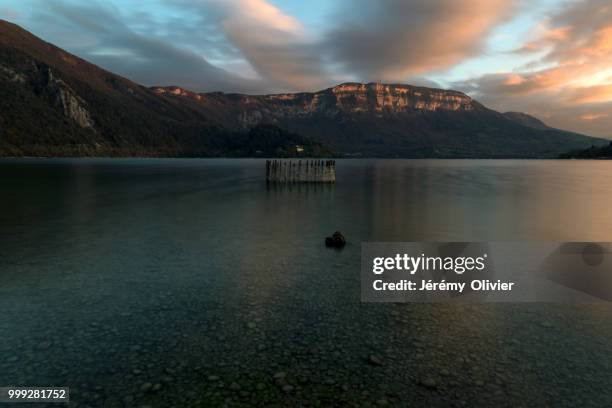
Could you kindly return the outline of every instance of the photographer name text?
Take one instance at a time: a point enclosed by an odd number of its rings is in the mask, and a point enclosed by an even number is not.
[[[453,272],[457,281],[426,279],[402,279],[392,282],[388,282],[383,279],[376,279],[372,281],[372,286],[375,291],[410,291],[433,292],[453,292],[462,293],[467,290],[476,291],[511,291],[516,283],[499,280],[479,279],[469,279],[465,272],[481,272],[486,268],[487,254],[476,257],[454,257],[426,256],[422,254],[418,256],[412,256],[408,254],[397,254],[392,257],[375,257],[372,261],[372,274],[381,275],[389,271],[401,271],[406,273],[411,277],[420,272],[443,273]]]

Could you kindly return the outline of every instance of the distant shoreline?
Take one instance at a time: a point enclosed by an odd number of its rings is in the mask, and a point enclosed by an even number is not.
[[[115,159],[119,160],[134,159],[150,160],[161,159],[191,159],[222,160],[226,159],[237,160],[265,160],[269,159],[284,160],[323,160],[328,158],[332,158],[336,160],[405,160],[437,160],[441,161],[448,160],[496,160],[500,161],[509,160],[534,161],[546,160],[547,161],[570,161],[577,160],[581,161],[598,160],[604,161],[608,160],[612,160],[612,157],[590,158],[574,158],[544,157],[540,158],[508,157],[483,157],[475,158],[449,157],[445,158],[435,157],[423,157],[419,158],[411,157],[349,157],[338,156],[318,157],[289,157],[259,156],[255,157],[233,156],[201,156],[197,157],[191,156],[0,156],[0,160],[15,159]]]

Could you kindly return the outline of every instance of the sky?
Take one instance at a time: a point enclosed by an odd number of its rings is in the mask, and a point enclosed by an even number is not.
[[[256,93],[315,91],[347,81],[404,83],[461,90],[489,107],[501,111],[520,111],[532,114],[552,126],[597,136],[612,138],[612,3],[606,0],[326,0],[90,0],[1,0],[0,18],[19,24],[39,37],[109,70],[145,85],[176,85],[200,92],[214,91]]]

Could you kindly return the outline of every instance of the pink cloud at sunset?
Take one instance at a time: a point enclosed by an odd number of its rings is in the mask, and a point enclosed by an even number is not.
[[[581,1],[551,17],[544,24],[548,28],[536,30],[536,37],[518,50],[521,54],[534,53],[534,61],[513,72],[489,74],[457,84],[493,108],[504,110],[520,109],[543,119],[550,125],[602,136],[612,137],[609,131],[612,122],[607,113],[612,107],[612,8],[603,1]]]
[[[603,113],[601,114],[584,114],[580,116],[580,119],[588,121],[596,120],[602,118],[608,117],[610,115]]]

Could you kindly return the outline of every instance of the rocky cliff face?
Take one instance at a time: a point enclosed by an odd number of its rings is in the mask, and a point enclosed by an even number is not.
[[[433,112],[442,110],[451,111],[471,111],[481,106],[467,95],[457,91],[419,87],[408,85],[398,85],[375,83],[345,83],[340,85],[317,92],[309,93],[290,93],[255,96],[250,95],[214,93],[197,94],[179,87],[153,87],[152,90],[159,95],[172,95],[186,97],[197,100],[214,100],[232,104],[241,110],[240,120],[245,121],[257,120],[266,114],[278,117],[300,117],[318,114],[333,116],[339,113],[352,114],[367,113],[379,116],[414,111],[424,111]]]
[[[86,107],[86,102],[67,84],[62,80],[55,76],[51,68],[47,67],[42,71],[44,90],[48,93],[52,100],[54,105],[61,110],[66,117],[72,120],[78,125],[83,128],[93,128],[93,122],[90,114]]]
[[[408,110],[436,111],[437,110],[468,111],[473,109],[472,99],[461,92],[417,87],[406,85],[391,85],[375,83],[367,84],[343,84],[330,89],[341,106],[346,106],[345,101],[349,102],[348,107],[358,111],[372,109],[376,112],[387,110],[393,112],[402,112]],[[358,100],[355,105],[351,106],[354,99]]]
[[[90,113],[86,107],[86,102],[64,81],[55,75],[50,67],[38,64],[34,60],[30,61],[28,70],[18,71],[8,66],[0,65],[0,79],[4,79],[15,84],[26,88],[30,86],[34,87],[39,93],[47,95],[50,99],[54,107],[60,110],[64,116],[73,121],[82,128],[94,128]]]
[[[15,70],[8,66],[0,65],[0,76],[1,76],[5,77],[8,81],[19,84],[24,84],[26,81],[26,76],[22,73]]]
[[[326,111],[330,108],[347,113],[358,113],[363,112],[376,114],[386,113],[390,114],[416,110],[427,111],[447,110],[456,111],[468,111],[474,108],[472,98],[460,92],[403,85],[396,85],[376,83],[346,83],[312,94],[302,94],[288,95],[271,95],[266,98],[270,100],[277,100],[306,99],[311,111]]]
[[[158,95],[166,95],[166,94],[179,96],[188,97],[197,100],[202,100],[202,95],[182,88],[177,86],[173,86],[163,87],[157,86],[150,89]]]
[[[378,118],[398,116],[406,113],[447,111],[452,112],[470,112],[483,107],[463,93],[457,91],[402,85],[374,83],[346,83],[320,91],[309,93],[292,93],[261,95],[251,95],[212,93],[199,94],[202,103],[213,108],[221,106],[233,112],[232,120],[237,120],[244,128],[266,121],[279,121],[287,119],[321,117],[334,118],[356,116],[368,116]],[[177,95],[195,99],[194,94],[176,87],[161,88],[157,87],[152,90],[161,95]]]

